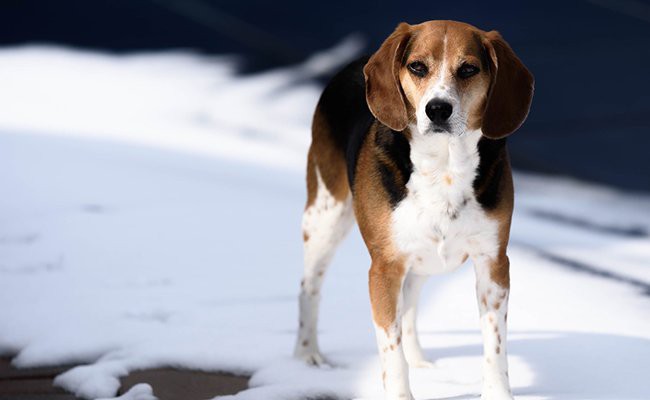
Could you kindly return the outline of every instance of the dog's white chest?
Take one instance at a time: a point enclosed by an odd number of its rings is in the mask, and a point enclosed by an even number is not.
[[[447,135],[415,136],[411,142],[411,159],[413,163],[413,171],[407,184],[407,195],[398,205],[392,214],[392,230],[394,241],[399,251],[407,257],[410,270],[421,274],[433,274],[451,270],[459,266],[469,257],[496,252],[497,245],[497,223],[488,218],[474,196],[473,183],[479,163],[477,144],[481,136],[480,132],[470,132],[461,137]]]

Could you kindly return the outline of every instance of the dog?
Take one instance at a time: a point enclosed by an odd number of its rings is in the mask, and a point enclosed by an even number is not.
[[[338,73],[325,88],[314,113],[307,165],[307,200],[302,222],[304,249],[304,271],[299,300],[299,327],[294,356],[315,365],[324,363],[317,341],[317,324],[321,285],[334,250],[356,220],[372,260],[369,272],[369,293],[387,400],[412,399],[407,368],[432,366],[423,355],[416,331],[416,307],[421,287],[429,275],[452,271],[470,258],[474,265],[484,353],[482,399],[512,399],[507,367],[506,330],[510,278],[507,251],[513,206],[513,180],[505,138],[518,129],[527,117],[534,93],[534,77],[497,31],[486,32],[465,23],[450,21],[430,21],[416,25],[401,23],[372,56],[355,61]]]

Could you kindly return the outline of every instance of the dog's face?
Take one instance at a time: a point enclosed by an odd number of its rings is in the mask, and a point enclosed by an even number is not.
[[[487,59],[487,54],[483,47],[481,37],[470,29],[464,29],[454,26],[432,23],[417,28],[407,45],[399,73],[399,81],[408,105],[415,117],[417,130],[423,134],[438,133],[448,133],[458,135],[469,129],[479,129],[491,82],[490,69]]]
[[[364,69],[366,80],[366,95],[369,107],[377,119],[394,130],[402,131],[409,124],[416,124],[418,134],[424,135],[442,133],[460,135],[467,131],[480,129],[487,137],[496,138],[505,136],[516,130],[525,120],[532,99],[533,87],[533,77],[497,32],[485,32],[466,24],[449,21],[430,21],[419,25],[400,24],[394,32],[371,58]]]

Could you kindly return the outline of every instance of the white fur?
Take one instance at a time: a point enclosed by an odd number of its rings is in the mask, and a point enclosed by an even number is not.
[[[490,279],[490,258],[480,257],[474,260],[476,276],[476,291],[480,314],[480,324],[483,338],[484,353],[483,358],[483,383],[482,398],[493,400],[508,400],[512,399],[509,383],[506,344],[506,324],[509,290],[498,285]]]
[[[407,196],[398,205],[392,215],[392,229],[394,241],[399,251],[408,256],[407,268],[418,274],[433,274],[450,271],[460,266],[467,257],[473,258],[484,255],[495,257],[498,249],[498,224],[489,218],[475,199],[473,185],[479,161],[479,157],[476,146],[481,136],[480,131],[473,131],[460,136],[454,136],[447,134],[413,135],[411,143],[411,160],[413,164],[413,170],[407,185]]]
[[[294,353],[296,357],[304,360],[311,364],[319,365],[325,362],[320,352],[317,340],[317,326],[320,298],[320,292],[326,270],[337,246],[349,230],[354,220],[350,196],[344,201],[337,201],[327,188],[321,177],[320,172],[316,168],[317,182],[317,192],[315,201],[303,213],[302,227],[303,233],[309,239],[304,241],[304,273],[299,301],[299,332],[296,343]]]
[[[417,333],[417,306],[420,293],[422,287],[428,277],[409,272],[404,281],[402,290],[403,294],[402,299],[403,306],[402,310],[402,345],[406,361],[410,367],[417,368],[430,368],[434,364],[426,360],[423,354]]]
[[[446,56],[447,44],[447,37],[445,36],[443,40],[443,49],[442,62],[436,79],[427,89],[417,105],[416,110],[416,128],[411,130],[424,134],[433,134],[433,126],[426,113],[426,105],[432,100],[442,100],[448,102],[452,105],[453,111],[447,122],[448,122],[452,134],[461,135],[464,131],[467,118],[467,111],[462,109],[460,99],[460,94],[452,79],[450,79],[449,63]]]
[[[403,323],[402,327],[404,356],[412,367],[431,365],[424,358],[420,349],[415,328],[415,304],[418,298],[408,291],[420,289],[411,287],[416,282],[420,286],[426,275],[452,271],[470,257],[476,264],[477,274],[481,274],[481,285],[476,293],[481,297],[488,289],[496,295],[501,288],[484,276],[489,268],[487,260],[494,260],[498,251],[498,223],[488,217],[475,199],[473,185],[479,162],[477,144],[482,135],[479,130],[461,135],[413,133],[411,143],[411,160],[414,167],[407,185],[407,195],[397,206],[392,214],[392,231],[393,241],[400,253],[407,255],[406,264],[407,276],[403,289],[404,307],[397,309]],[[505,360],[505,322],[496,325],[499,331],[494,332],[495,325],[487,322],[490,314],[502,320],[505,304],[499,310],[482,311],[481,324],[485,339],[485,359],[491,362],[484,362],[485,374],[484,399],[509,399],[509,385],[502,378],[507,371],[507,364]],[[383,368],[387,376],[404,378],[408,374],[401,370],[406,367],[399,356],[382,357]],[[385,382],[387,399],[399,399],[394,393],[401,392],[405,382],[387,378]],[[499,356],[495,352],[497,332],[502,340]],[[378,336],[380,351],[383,340]]]
[[[375,325],[376,338],[382,366],[382,377],[386,398],[393,400],[412,400],[409,384],[409,370],[402,346],[401,340],[402,332],[401,322],[398,318],[393,324],[386,329]],[[401,302],[398,302],[398,314],[401,307]]]

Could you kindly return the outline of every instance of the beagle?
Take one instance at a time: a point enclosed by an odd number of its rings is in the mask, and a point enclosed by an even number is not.
[[[400,24],[372,56],[353,62],[332,79],[323,92],[314,114],[307,168],[307,201],[303,216],[304,272],[299,300],[300,321],[295,357],[317,365],[324,362],[317,341],[318,306],[324,274],[336,247],[356,219],[372,260],[369,273],[369,292],[387,399],[411,399],[407,368],[432,366],[422,354],[416,331],[416,308],[420,290],[428,275],[452,271],[469,259],[473,260],[483,345],[483,399],[512,399],[507,370],[506,329],[509,282],[507,247],[513,206],[513,183],[505,138],[519,128],[527,117],[533,94],[534,78],[497,31],[485,32],[467,24],[453,21],[430,21],[418,25]]]

